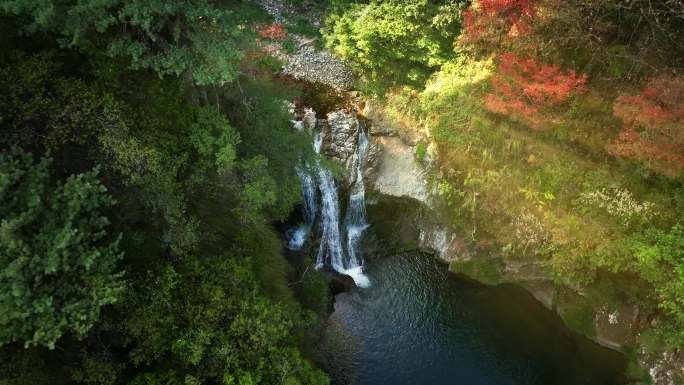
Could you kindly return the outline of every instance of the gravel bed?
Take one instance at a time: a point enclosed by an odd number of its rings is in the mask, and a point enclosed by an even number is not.
[[[346,91],[352,89],[355,78],[350,67],[328,50],[317,50],[313,45],[314,39],[307,39],[301,35],[291,34],[296,46],[295,53],[285,53],[281,48],[272,53],[284,62],[283,73],[296,79],[328,85],[339,91]],[[286,15],[294,12],[279,0],[258,0],[259,4],[272,16],[275,22],[287,24]],[[311,20],[312,24],[317,25],[321,22],[317,20]]]

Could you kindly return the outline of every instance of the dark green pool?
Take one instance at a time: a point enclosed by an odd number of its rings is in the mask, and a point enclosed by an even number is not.
[[[586,339],[571,333],[554,314],[546,309],[522,289],[511,285],[487,287],[458,278],[447,272],[447,267],[429,256],[415,253],[384,258],[370,264],[366,270],[372,284],[371,288],[351,290],[336,297],[335,310],[330,318],[322,345],[329,362],[328,368],[336,384],[378,385],[615,385],[622,383],[621,377],[626,363],[622,355],[601,347]]]

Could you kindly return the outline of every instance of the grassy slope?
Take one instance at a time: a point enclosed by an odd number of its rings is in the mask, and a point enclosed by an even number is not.
[[[550,122],[541,130],[533,130],[518,122],[482,110],[481,102],[489,87],[488,82],[493,67],[491,62],[476,62],[465,59],[448,65],[431,80],[423,92],[397,92],[389,96],[385,105],[386,111],[403,125],[428,127],[439,155],[434,181],[451,207],[454,224],[473,236],[478,245],[514,261],[543,261],[556,281],[587,293],[588,302],[596,308],[607,305],[610,310],[626,304],[636,304],[648,311],[654,311],[654,305],[649,299],[651,289],[634,274],[634,262],[628,249],[629,239],[639,228],[671,224],[677,220],[677,212],[681,212],[681,188],[676,182],[654,177],[644,178],[644,172],[634,165],[611,158],[604,152],[605,145],[620,130],[620,122],[612,116],[613,93],[594,90],[577,98],[547,118]],[[644,222],[627,223],[603,210],[581,202],[581,195],[603,189],[618,189],[630,191],[637,203],[653,202],[655,215]],[[592,336],[591,322],[575,322],[573,314],[568,314],[569,324]],[[586,306],[580,306],[585,314]]]

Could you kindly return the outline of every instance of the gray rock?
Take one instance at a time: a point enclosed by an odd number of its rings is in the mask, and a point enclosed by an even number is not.
[[[302,37],[294,36],[295,40],[299,41],[298,48],[294,54],[284,56],[286,63],[283,69],[283,73],[298,79],[316,83],[321,83],[330,86],[339,91],[345,91],[351,89],[355,78],[350,67],[327,50],[317,50],[311,45],[311,41],[305,41]]]
[[[424,204],[430,205],[429,195],[427,186],[426,173],[417,163],[415,159],[415,148],[404,144],[399,138],[382,136],[374,138],[374,143],[382,147],[382,153],[379,157],[377,173],[373,181],[373,189],[383,194],[398,197],[407,197],[415,199]]]
[[[350,90],[355,79],[354,75],[350,67],[328,50],[318,50],[312,45],[316,38],[309,38],[296,34],[289,34],[294,41],[296,49],[295,53],[285,53],[280,43],[273,43],[274,49],[273,55],[284,62],[283,73],[297,79],[325,84],[334,88],[339,91],[345,91]],[[278,0],[256,0],[272,17],[275,22],[287,25],[293,16],[302,10]],[[311,24],[320,28],[324,26],[317,12],[305,12]]]
[[[398,136],[398,134],[397,130],[393,128],[389,125],[383,124],[376,124],[374,123],[370,125],[369,131],[370,135],[375,136]]]
[[[359,122],[354,113],[343,111],[335,111],[327,114],[327,120],[320,125],[323,141],[322,151],[325,155],[334,160],[345,168],[346,172],[346,185],[352,184],[355,178],[355,174],[352,169],[354,164],[357,144],[357,134],[359,127]]]

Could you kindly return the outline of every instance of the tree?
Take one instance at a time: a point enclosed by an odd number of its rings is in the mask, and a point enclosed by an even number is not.
[[[121,106],[110,95],[101,93],[81,80],[64,76],[65,71],[58,58],[58,52],[50,51],[31,55],[15,52],[10,53],[10,60],[0,66],[0,109],[2,116],[0,123],[0,144],[5,146],[18,145],[40,151],[51,151],[57,160],[61,158],[60,148],[66,144],[93,147],[93,137],[107,127],[115,127],[121,125],[120,110]]]
[[[564,72],[557,66],[541,64],[533,58],[521,58],[511,53],[504,53],[499,56],[499,64],[497,70],[492,79],[493,92],[486,96],[484,106],[491,111],[517,117],[537,128],[542,123],[544,119],[541,113],[561,104],[569,99],[573,95],[585,92],[586,75],[577,75],[574,70]]]
[[[115,0],[58,1],[54,0],[1,0],[0,13],[26,18],[25,31],[29,33],[45,32],[53,34],[58,38],[62,46],[79,48],[90,53],[100,54],[104,52],[111,57],[122,57],[129,61],[132,68],[149,68],[161,75],[189,75],[196,85],[221,85],[232,81],[239,71],[240,49],[250,29],[240,28],[245,18],[243,2],[238,0],[224,2],[220,5],[211,0],[190,1],[138,0],[129,1]]]
[[[123,286],[122,275],[115,266],[123,254],[119,253],[118,241],[107,234],[108,220],[101,212],[114,203],[97,177],[97,171],[71,176],[64,181],[52,184],[49,169],[52,160],[45,158],[34,164],[33,156],[15,147],[0,154],[0,326],[0,345],[21,341],[25,346],[43,345],[53,348],[60,337],[69,331],[83,336],[98,319],[101,307],[116,302]]]
[[[684,77],[667,75],[661,75],[651,79],[639,95],[624,94],[618,97],[614,105],[614,115],[623,121],[623,128],[617,139],[607,145],[608,152],[614,155],[643,162],[650,169],[658,173],[670,176],[675,176],[681,173],[684,168]]]
[[[125,301],[126,310],[123,324],[127,333],[132,361],[138,369],[133,383],[148,384],[162,378],[191,379],[197,383],[249,384],[328,384],[324,374],[310,365],[291,345],[290,333],[298,316],[287,311],[282,304],[273,303],[261,295],[249,259],[231,255],[202,257],[190,256],[177,265],[165,264],[136,277],[134,290],[130,291]]]
[[[342,11],[331,16],[328,21],[328,28],[323,33],[327,46],[349,62],[370,79],[388,85],[404,84],[421,85],[431,73],[449,58],[453,51],[453,41],[460,30],[460,14],[466,2],[458,0],[433,1],[421,0],[402,1],[394,0],[376,0],[366,4],[353,4]]]

